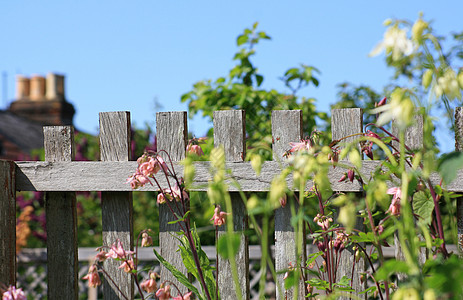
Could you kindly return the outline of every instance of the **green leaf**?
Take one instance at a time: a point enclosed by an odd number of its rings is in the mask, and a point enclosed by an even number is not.
[[[423,221],[426,225],[430,225],[432,220],[432,213],[434,209],[434,203],[432,198],[430,194],[429,194],[424,191],[420,191],[416,193],[415,193],[413,197],[413,208],[414,212],[420,216],[423,220]]]
[[[194,285],[190,283],[187,277],[168,262],[154,249],[153,248],[154,253],[159,261],[168,269],[177,280],[190,290],[194,292],[198,299],[204,299],[204,297],[202,296]]]
[[[264,77],[262,75],[256,74],[255,76],[257,84],[257,86],[260,86],[262,84]]]
[[[246,35],[240,35],[239,37],[238,35],[237,41],[237,45],[240,46],[248,42],[248,36]]]
[[[457,172],[459,169],[463,168],[463,153],[459,152],[453,152],[443,155],[439,162],[438,170],[445,184],[448,185],[456,178]]]
[[[409,268],[406,262],[397,260],[396,259],[392,259],[385,262],[382,267],[378,270],[377,271],[375,276],[376,280],[389,280],[389,277],[393,274],[402,273],[407,274],[409,270]]]
[[[295,286],[299,283],[299,281],[294,270],[290,270],[289,272],[288,270],[288,275],[287,275],[285,280],[284,281],[284,288],[287,290]]]
[[[174,224],[185,220],[189,214],[190,212],[191,211],[187,211],[184,216],[180,218],[180,217],[176,212],[175,215],[178,219],[168,222],[168,224]]]
[[[217,245],[217,250],[220,255],[225,259],[229,259],[230,257],[234,256],[238,253],[240,244],[240,234],[236,233],[230,234],[226,233],[219,237],[219,239]],[[229,248],[228,246],[230,242],[232,246],[231,248],[232,252],[230,254],[229,252]]]

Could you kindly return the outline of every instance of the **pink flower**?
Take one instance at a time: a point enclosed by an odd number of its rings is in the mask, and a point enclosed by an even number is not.
[[[159,300],[167,300],[171,297],[170,290],[170,286],[168,285],[164,287],[161,287],[156,293],[156,298],[157,296]]]
[[[156,280],[152,278],[149,278],[141,283],[140,286],[142,289],[148,293],[150,293],[154,292],[157,288]]]
[[[309,151],[313,146],[312,141],[309,139],[305,140],[301,140],[300,142],[290,142],[290,146],[292,147],[289,151],[290,153],[302,151]]]
[[[110,251],[106,254],[106,257],[115,259],[117,258],[122,259],[126,259],[128,255],[134,254],[133,253],[133,251],[125,251],[123,247],[122,242],[118,239],[111,247]]]
[[[188,194],[185,190],[180,188],[180,186],[176,183],[172,188],[172,189],[171,193],[174,198],[178,201],[182,200],[180,195],[182,194],[184,200],[188,200],[189,199]]]
[[[119,269],[121,269],[123,268],[126,273],[130,273],[133,269],[134,271],[134,263],[132,259],[128,259],[130,260],[125,260],[121,265],[120,267],[119,265]]]
[[[218,204],[216,208],[215,208],[213,217],[211,218],[211,222],[213,219],[215,227],[216,226],[222,226],[224,223],[225,225],[226,217],[228,214],[229,213],[222,212],[220,211],[220,207]]]
[[[154,164],[149,161],[147,162],[145,162],[140,165],[139,164],[139,169],[142,174],[147,177],[149,177],[153,175],[155,170],[154,165]]]
[[[152,237],[146,232],[143,232],[142,235],[142,239],[141,246],[144,247],[148,247],[152,245],[153,243]]]
[[[387,190],[387,194],[393,195],[393,199],[392,200],[389,208],[387,212],[390,212],[392,216],[393,215],[397,216],[400,215],[400,200],[402,196],[402,194],[401,189],[397,187],[394,187]]]
[[[99,260],[97,261],[102,262],[105,260],[106,260],[107,256],[107,253],[104,251],[102,250],[95,256],[95,260]]]
[[[96,287],[100,285],[101,285],[101,280],[98,273],[97,268],[95,265],[91,265],[89,269],[88,274],[81,279],[88,280],[88,286],[91,287]]]
[[[157,198],[157,202],[158,204],[162,204],[166,202],[166,199],[163,192],[159,192]]]
[[[314,216],[314,222],[315,222],[321,227],[325,230],[328,230],[329,226],[330,228],[330,223],[333,222],[333,219],[325,216],[321,216],[320,214],[317,214],[315,218]]]
[[[161,156],[157,155],[155,158],[151,157],[149,161],[153,166],[154,170],[154,174],[157,174],[161,169],[165,172],[167,172],[168,168],[166,163]]]
[[[282,207],[285,207],[287,203],[287,196],[285,195],[279,199],[279,201]]]
[[[17,289],[16,288],[15,286],[10,286],[9,285],[8,290],[5,291],[2,296],[2,300],[27,300],[25,293],[23,292],[21,288]]]
[[[199,145],[189,144],[188,145],[186,151],[191,154],[196,154],[194,155],[200,156],[204,155],[204,153],[202,149]]]
[[[190,300],[190,298],[192,294],[191,290],[190,292],[182,296],[177,296],[172,299],[174,300]]]

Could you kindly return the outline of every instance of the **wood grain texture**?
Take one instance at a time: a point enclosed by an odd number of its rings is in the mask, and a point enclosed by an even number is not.
[[[75,192],[46,192],[45,198],[47,233],[48,289],[48,299],[78,299],[78,274],[77,229],[76,195]],[[72,127],[68,126],[51,126],[49,127],[44,127],[44,138],[45,160],[50,162],[63,161],[71,162],[74,158],[74,131]],[[60,179],[65,182],[68,181]]]
[[[297,265],[296,252],[296,239],[294,229],[291,225],[291,205],[290,201],[294,201],[293,205],[296,205],[296,210],[298,204],[291,197],[285,207],[278,208],[275,212],[275,266],[277,273],[287,269],[290,264]],[[283,160],[284,153],[291,148],[289,142],[299,142],[303,138],[302,125],[302,111],[298,110],[290,111],[288,110],[272,111],[272,140],[273,160],[279,162]],[[276,295],[277,299],[293,299],[294,295],[294,289],[284,290],[284,277],[285,273],[277,274],[277,288]],[[300,281],[299,288],[298,299],[304,299],[305,295],[305,291],[304,282]]]
[[[425,108],[416,108],[414,116],[414,124],[410,127],[405,130],[405,144],[413,150],[420,150],[423,146],[423,131],[424,121],[421,112]],[[394,122],[393,120],[392,133],[399,139],[399,130],[397,126],[394,126]],[[397,141],[393,141],[392,143],[394,147],[395,147],[399,150],[400,145]]]
[[[131,192],[102,192],[102,216],[103,238],[103,245],[109,247],[119,239],[122,243],[125,250],[133,250],[133,205]],[[99,114],[100,132],[100,157],[102,161],[127,161],[131,158],[130,147],[130,112],[103,112]],[[106,279],[103,284],[103,291],[104,299],[123,299],[123,294],[130,299],[133,299],[134,287],[133,280],[131,276],[118,268],[122,263],[114,260],[105,260],[104,267],[111,278],[115,281],[116,285]],[[106,180],[106,178],[114,176],[112,172],[109,172],[98,180]],[[133,173],[136,168],[131,170]],[[123,293],[121,294],[118,289]]]
[[[246,156],[245,139],[245,112],[242,110],[228,110],[226,111],[216,111],[213,116],[214,130],[214,146],[217,147],[223,146],[225,154],[226,161],[235,162],[242,162]],[[241,243],[235,259],[242,295],[242,299],[250,299],[249,280],[249,256],[248,239],[244,232],[248,226],[248,221],[246,212],[246,208],[239,194],[231,191],[230,195],[232,204],[232,208],[234,231],[240,234]],[[237,299],[236,290],[232,280],[233,276],[229,260],[219,257],[219,268],[218,281],[221,299]],[[226,225],[219,227],[218,237],[226,234]],[[224,204],[221,209],[225,210]]]
[[[158,153],[168,162],[168,156],[161,151],[166,151],[172,161],[180,161],[185,157],[187,142],[187,135],[188,131],[187,124],[187,112],[160,112],[156,114],[156,123],[157,145]],[[159,238],[161,255],[181,272],[186,275],[187,271],[182,261],[181,254],[177,251],[179,243],[175,236],[180,230],[179,224],[167,224],[175,219],[167,204],[161,204],[159,207]],[[187,289],[172,275],[168,269],[161,265],[161,281],[168,280],[175,283],[179,287],[182,294],[186,293]],[[168,188],[167,183],[164,179],[162,187]],[[176,168],[177,175],[183,174]],[[177,295],[177,291],[173,291],[174,295]],[[159,175],[164,176],[160,171]]]
[[[16,168],[16,191],[132,191],[130,185],[126,184],[126,180],[136,169],[137,163],[133,161],[126,162],[15,162]],[[226,168],[230,170],[235,178],[241,186],[243,191],[250,191],[263,192],[269,190],[272,178],[282,170],[288,164],[274,161],[267,161],[263,163],[260,177],[256,175],[249,162],[226,162]],[[361,192],[363,187],[357,182],[338,182],[346,170],[340,166],[335,169],[331,168],[328,175],[333,191],[354,192]],[[210,172],[210,162],[204,161],[194,162],[196,174],[191,191],[206,191],[208,181],[212,179]],[[456,179],[445,188],[451,192],[463,192],[463,169],[457,171]],[[365,160],[362,166],[361,173],[368,179],[382,161],[375,161]],[[442,180],[437,172],[430,175],[432,183],[436,185]],[[183,166],[178,162],[173,162],[174,168],[177,174],[183,174]],[[157,191],[157,187],[147,185],[138,191]],[[166,183],[164,176],[159,174],[155,176],[164,187]],[[288,175],[287,180],[288,187],[292,187],[292,175]],[[228,185],[229,191],[239,191],[232,185]],[[389,182],[387,186],[392,187],[398,184]],[[309,183],[306,190],[313,186]],[[66,177],[66,181],[61,180]]]
[[[463,151],[463,107],[456,107],[455,110],[455,151]],[[463,252],[463,197],[459,197],[457,200],[457,221],[458,243],[458,247],[460,254]],[[457,178],[462,178],[458,176]]]
[[[15,167],[14,162],[0,160],[0,183],[2,187],[0,190],[0,264],[1,268],[0,277],[0,282],[6,285],[16,285],[16,214],[15,183]]]
[[[421,108],[415,109],[414,120],[415,121],[413,125],[405,130],[405,143],[410,149],[415,150],[420,150],[423,146],[423,129],[424,124],[423,121],[423,117],[420,112]],[[395,251],[395,258],[398,260],[406,261],[399,241],[399,239],[397,231],[394,235]],[[424,248],[422,248],[419,254],[419,260],[423,265],[426,260],[426,252]],[[397,126],[394,126],[394,120],[392,123],[392,132],[395,136],[399,138],[399,130]],[[397,276],[398,280],[401,281],[405,279],[405,275],[399,273]],[[400,143],[393,141],[393,145],[396,149],[400,150]],[[424,239],[423,238],[420,234],[420,239]]]
[[[363,132],[363,114],[362,109],[356,108],[352,108],[350,109],[336,109],[332,110],[332,137],[333,141],[351,135],[357,134]],[[352,280],[352,287],[356,292],[353,294],[357,294],[365,289],[366,285],[361,283],[359,274],[365,272],[366,267],[364,259],[361,259],[355,264],[355,252],[351,247],[347,247],[341,252],[339,261],[340,261],[336,276],[339,279],[346,276]],[[355,228],[364,232],[364,226],[361,219],[357,217]],[[340,145],[354,141],[359,138],[357,135],[344,140]],[[343,297],[340,299],[348,299],[348,297]],[[353,267],[355,271],[353,274]]]

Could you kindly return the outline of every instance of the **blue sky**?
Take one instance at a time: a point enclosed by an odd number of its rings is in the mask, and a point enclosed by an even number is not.
[[[190,90],[196,81],[226,75],[234,64],[232,58],[237,49],[235,39],[245,29],[257,21],[260,29],[272,37],[272,41],[263,41],[257,48],[257,54],[253,61],[265,78],[264,87],[285,91],[285,87],[278,79],[287,69],[304,63],[321,69],[320,86],[303,89],[301,95],[316,98],[318,111],[329,111],[329,104],[336,101],[337,84],[346,81],[356,84],[365,84],[381,90],[391,76],[391,71],[385,68],[382,56],[370,58],[368,54],[384,34],[383,22],[386,18],[417,19],[420,10],[425,18],[434,20],[433,26],[439,34],[445,34],[463,29],[463,1],[420,1],[172,1],[18,1],[0,2],[0,35],[2,39],[0,50],[0,71],[7,74],[8,104],[14,97],[16,74],[31,75],[52,72],[66,74],[66,97],[76,108],[75,127],[90,133],[97,133],[99,111],[130,110],[133,122],[139,127],[155,123],[155,100],[162,105],[162,111],[187,110],[186,103],[180,103],[180,96]],[[204,135],[209,125],[198,117],[189,121],[189,128],[198,136]],[[0,106],[3,110],[7,105],[3,98]]]

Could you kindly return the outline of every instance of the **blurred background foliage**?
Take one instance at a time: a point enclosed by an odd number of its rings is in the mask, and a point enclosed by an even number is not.
[[[285,93],[275,89],[265,89],[261,86],[265,79],[251,59],[256,55],[256,46],[263,41],[272,40],[267,33],[257,30],[258,24],[256,23],[237,37],[236,42],[238,49],[233,59],[236,63],[227,74],[218,78],[199,81],[193,84],[192,90],[182,95],[181,101],[188,103],[189,117],[199,114],[212,121],[214,110],[241,109],[246,110],[246,134],[248,155],[259,154],[265,160],[272,160],[271,111],[302,109],[304,136],[309,136],[313,130],[317,129],[322,133],[320,143],[331,142],[330,129],[330,117],[328,113],[317,111],[314,97],[301,95],[319,86],[321,73],[316,67],[306,64],[290,68],[280,77]],[[442,36],[435,33],[430,22],[425,21],[421,16],[414,22],[399,20],[386,20],[384,24],[386,28],[384,37],[370,55],[375,56],[384,52],[385,63],[394,71],[390,81],[386,83],[380,92],[366,85],[358,85],[346,81],[338,85],[338,101],[331,108],[348,108],[359,107],[364,109],[364,125],[374,121],[374,116],[367,113],[384,97],[388,97],[397,86],[407,87],[414,95],[415,105],[431,107],[430,109],[447,120],[447,125],[453,128],[453,111],[456,106],[461,106],[461,92],[463,88],[463,31]],[[101,245],[101,222],[100,193],[78,193],[78,229],[79,247],[96,246]],[[29,225],[29,231],[23,228],[22,244],[27,247],[46,247],[46,237],[43,193],[18,193],[18,217],[28,205],[34,209],[28,216],[23,215]],[[135,234],[146,228],[159,232],[158,207],[156,203],[156,192],[134,192],[134,230]],[[213,208],[205,193],[197,193],[191,192],[192,217],[195,222],[204,244],[214,244],[214,232],[210,219],[213,213]],[[145,129],[134,128],[132,132],[132,159],[136,160],[146,150],[156,150],[155,134],[146,124]],[[76,160],[99,160],[98,138],[76,130]],[[213,128],[209,128],[206,142],[201,145],[205,155],[194,159],[207,160],[213,145]],[[33,160],[43,160],[43,150],[39,150],[29,158]],[[454,212],[455,202],[443,206],[443,211]],[[266,199],[266,194],[255,194],[260,199]],[[455,217],[447,215],[450,219]]]

